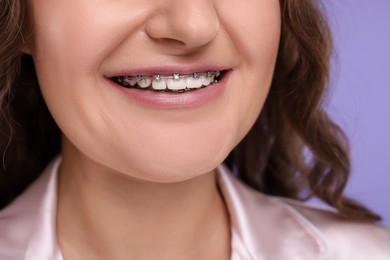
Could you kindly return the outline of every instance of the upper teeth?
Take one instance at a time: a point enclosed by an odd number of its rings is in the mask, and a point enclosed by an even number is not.
[[[119,83],[125,86],[145,88],[151,87],[156,90],[165,90],[180,91],[185,90],[196,89],[200,88],[204,86],[208,86],[216,82],[216,78],[217,78],[221,75],[220,71],[213,71],[215,72],[200,73],[196,73],[185,75],[176,74],[172,74],[172,76],[163,76],[159,75],[147,76],[122,76],[115,78]]]

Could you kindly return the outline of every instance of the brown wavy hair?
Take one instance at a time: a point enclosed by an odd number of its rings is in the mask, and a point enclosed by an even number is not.
[[[225,162],[229,167],[235,171],[240,179],[252,187],[267,194],[303,200],[315,196],[337,209],[342,217],[352,220],[371,221],[380,220],[379,216],[355,202],[343,196],[343,192],[350,174],[350,164],[347,139],[341,129],[328,117],[323,105],[326,95],[332,45],[329,29],[318,0],[280,0],[282,16],[282,31],[278,57],[271,89],[261,114],[248,134],[229,155]],[[7,205],[38,177],[44,168],[53,157],[60,152],[60,132],[49,112],[41,95],[32,60],[30,56],[23,54],[21,50],[30,31],[26,3],[21,0],[0,0],[0,126],[0,150],[2,157],[2,166],[0,170],[0,209]]]

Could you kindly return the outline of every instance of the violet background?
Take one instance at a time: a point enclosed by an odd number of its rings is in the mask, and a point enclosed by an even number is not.
[[[323,2],[332,28],[336,52],[334,58],[331,84],[332,88],[328,104],[328,110],[333,119],[345,130],[350,139],[352,148],[352,170],[353,174],[346,190],[346,194],[358,200],[383,216],[383,225],[390,227],[390,119],[389,115],[390,107],[390,0],[324,0]]]

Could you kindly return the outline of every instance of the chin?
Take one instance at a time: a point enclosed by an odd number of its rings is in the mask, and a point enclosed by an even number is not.
[[[125,166],[126,170],[119,170],[124,174],[133,178],[136,178],[140,180],[158,183],[175,183],[189,180],[211,172],[219,165],[221,164],[230,151],[216,154],[214,153],[203,153],[202,156],[196,156],[193,154],[187,154],[187,156],[173,157],[160,156],[159,158],[152,158],[148,159],[144,158],[144,160],[135,159],[136,163],[132,163],[128,161],[129,165]]]
[[[161,135],[151,132],[150,134],[145,128],[143,138],[135,138],[139,141],[120,139],[123,141],[112,146],[110,150],[115,152],[109,155],[102,149],[98,149],[103,152],[95,161],[100,162],[104,161],[116,171],[131,177],[146,181],[168,183],[184,181],[213,171],[218,165],[222,163],[236,144],[237,139],[234,130],[228,131],[224,134],[220,134],[222,130],[220,127],[206,127],[214,131],[200,131],[200,127],[186,132],[181,126],[180,131],[181,135],[176,131],[163,131]]]

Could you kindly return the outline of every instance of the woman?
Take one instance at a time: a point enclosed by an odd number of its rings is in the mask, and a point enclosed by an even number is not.
[[[108,1],[58,0],[34,0],[27,1],[1,0],[1,29],[2,147],[4,164],[1,185],[3,210],[0,214],[0,259],[326,259],[367,259],[387,259],[390,255],[390,232],[368,223],[378,220],[378,216],[342,195],[349,173],[349,164],[344,135],[328,117],[321,106],[327,81],[330,47],[328,29],[314,1],[271,0],[265,1],[179,0],[146,1],[126,0]],[[315,195],[336,210],[315,209],[297,201]],[[234,170],[241,182],[229,172]]]

